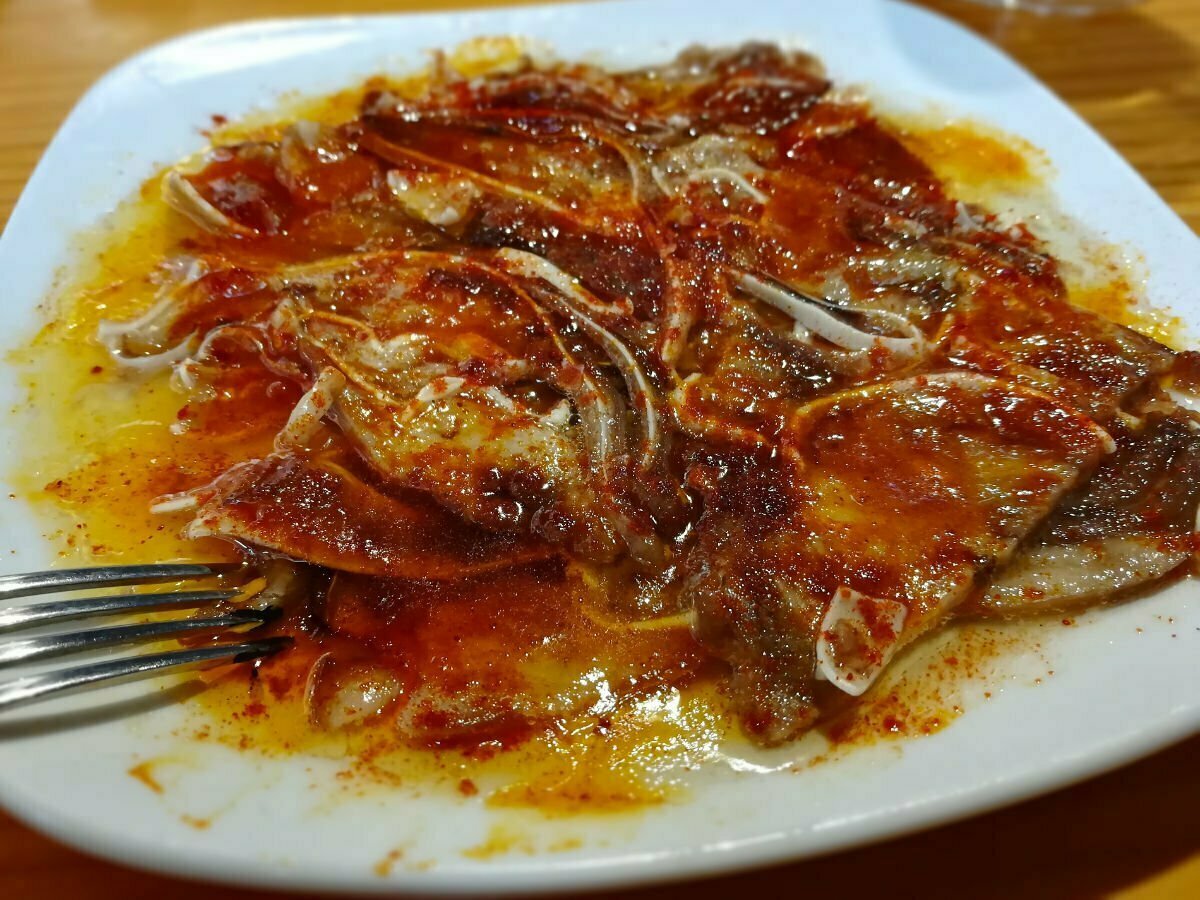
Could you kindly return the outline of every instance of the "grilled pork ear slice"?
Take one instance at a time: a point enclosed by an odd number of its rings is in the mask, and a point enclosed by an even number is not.
[[[948,358],[965,367],[1014,380],[1044,392],[1102,422],[1108,422],[1125,401],[1145,385],[1148,379],[1170,369],[1174,355],[1168,348],[1147,337],[1073,305],[1045,291],[1041,297],[1019,294],[986,284],[962,299],[948,318],[942,335]]]
[[[849,694],[862,694],[897,650],[938,625],[996,566],[1006,561],[1023,538],[1112,447],[1112,438],[1093,421],[1030,389],[981,375],[948,372],[873,385],[818,400],[797,411],[783,433],[777,454],[747,464],[722,461],[695,468],[689,480],[706,493],[706,506],[687,565],[688,584],[695,605],[697,637],[734,666],[734,687],[747,731],[768,745],[785,741],[812,724],[820,714],[821,680]]]
[[[1053,515],[985,592],[979,604],[992,612],[1011,613],[1076,604],[1101,599],[1163,578],[1192,556],[1200,489],[1200,437],[1193,421],[1181,413],[1151,413],[1137,431],[1119,438],[1117,451],[1106,459],[1093,478],[1073,495]]]
[[[441,503],[471,521],[493,529],[526,528],[594,559],[612,559],[621,554],[621,536],[604,499],[594,492],[585,463],[586,455],[579,426],[572,423],[571,407],[564,401],[542,414],[493,386],[463,385],[459,381],[432,394],[403,417],[364,394],[347,389],[338,402],[338,421],[374,469],[393,482],[427,491]]]
[[[321,407],[382,480],[399,487],[420,489],[467,520],[491,529],[526,530],[594,559],[613,559],[627,550],[649,557],[657,539],[646,516],[635,522],[614,482],[624,458],[624,406],[609,387],[607,375],[577,363],[540,307],[505,274],[473,260],[440,253],[364,254],[285,270],[273,277],[271,286],[281,297],[269,324],[273,344],[293,349],[311,369],[341,374],[335,390],[327,391]]]
[[[186,533],[190,538],[213,537],[229,539],[344,572],[426,579],[459,579],[550,557],[555,552],[545,544],[509,533],[495,533],[462,521],[415,492],[403,497],[386,495],[357,477],[336,460],[316,458],[300,452],[285,452],[240,464],[219,477],[210,487],[194,492],[199,505]]]

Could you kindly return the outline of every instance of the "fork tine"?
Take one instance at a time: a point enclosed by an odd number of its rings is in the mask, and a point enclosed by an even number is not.
[[[239,595],[237,590],[209,590],[178,592],[138,593],[76,598],[68,600],[26,604],[0,609],[0,634],[34,625],[95,615],[104,615],[133,610],[142,611],[172,607],[196,607],[231,599]]]
[[[137,675],[158,674],[177,669],[221,661],[242,662],[269,656],[289,646],[292,639],[284,637],[274,637],[244,643],[209,646],[184,650],[138,656],[90,664],[57,671],[17,678],[0,683],[0,711],[38,700],[57,693],[110,680]]]
[[[113,566],[56,570],[24,574],[0,576],[0,599],[12,598],[84,588],[151,583],[217,575],[231,568],[231,564],[223,563],[206,564],[166,564]]]
[[[250,625],[259,625],[272,617],[270,613],[253,610],[236,610],[228,614],[204,618],[183,619],[118,626],[41,636],[22,640],[8,641],[0,644],[0,668],[44,658],[129,643],[154,641],[198,631],[211,631]]]

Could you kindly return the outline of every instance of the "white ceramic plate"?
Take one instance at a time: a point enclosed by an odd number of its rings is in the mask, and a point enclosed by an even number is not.
[[[487,892],[566,889],[687,877],[821,853],[968,815],[1079,779],[1143,755],[1200,727],[1200,604],[1194,584],[1186,583],[1145,600],[1081,617],[1080,627],[1048,630],[1042,637],[1041,685],[1014,668],[991,698],[933,737],[867,748],[802,772],[755,772],[750,764],[713,765],[694,778],[686,798],[630,817],[546,821],[507,814],[504,827],[522,829],[516,852],[479,861],[461,853],[484,840],[498,821],[479,799],[407,790],[350,795],[334,790],[336,762],[304,759],[265,760],[216,747],[182,746],[170,733],[184,713],[175,705],[150,702],[131,718],[114,717],[110,706],[66,731],[37,715],[0,723],[0,799],[17,817],[71,844],[133,865],[210,879],[270,886],[356,891]],[[1025,137],[1046,151],[1058,170],[1052,185],[1064,209],[1144,261],[1146,295],[1153,304],[1171,307],[1200,332],[1198,240],[1114,151],[1032,77],[969,32],[922,10],[884,2],[652,0],[430,15],[298,20],[246,24],[190,35],[144,52],[106,75],[74,109],[33,175],[0,242],[0,330],[11,343],[28,336],[57,267],[69,261],[69,236],[96,222],[159,166],[201,148],[210,113],[237,115],[271,103],[282,91],[326,92],[378,71],[407,71],[423,62],[422,52],[482,34],[521,34],[545,40],[564,58],[593,54],[620,66],[663,59],[689,43],[725,45],[753,38],[786,41],[815,51],[837,82],[861,84],[887,105],[971,116]],[[51,556],[19,502],[0,505],[0,546],[9,572],[38,568]],[[150,757],[167,759],[156,771],[166,790],[156,795],[126,774],[133,762]],[[0,401],[17,398],[13,375],[0,371]],[[385,878],[375,866],[397,847],[405,853]],[[206,831],[182,823],[183,814],[213,819]]]

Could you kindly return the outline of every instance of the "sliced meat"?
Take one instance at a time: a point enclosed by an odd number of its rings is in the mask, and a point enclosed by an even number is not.
[[[1003,614],[1021,614],[1113,599],[1127,590],[1156,582],[1168,575],[1192,556],[1191,543],[1143,535],[1096,538],[1076,543],[1058,544],[1037,544],[1024,550],[989,587],[979,603],[984,610]]]
[[[1102,600],[1161,579],[1192,556],[1200,491],[1200,435],[1193,420],[1183,414],[1151,413],[1138,430],[1121,438],[1117,451],[1108,458],[1089,482],[1068,498],[1013,561],[988,588],[979,602],[983,609],[1009,614]]]
[[[796,411],[781,439],[779,457],[735,466],[719,465],[708,490],[696,546],[687,563],[700,640],[733,665],[735,687],[747,729],[765,743],[779,743],[809,726],[820,715],[819,678],[848,693],[861,693],[893,652],[940,623],[994,568],[1008,560],[1018,543],[1111,448],[1111,438],[1091,420],[1016,385],[977,375],[947,373],[875,385],[816,401]],[[854,594],[830,616],[831,600],[846,589]],[[693,480],[704,487],[705,471],[699,470]]]
[[[465,522],[420,495],[390,496],[367,484],[336,460],[323,460],[299,453],[287,453],[241,464],[222,475],[213,485],[198,492],[199,506],[185,534],[192,538],[217,537],[264,549],[340,571],[428,579],[457,579],[517,566],[552,556],[555,552],[545,544],[509,532],[495,533]]]
[[[254,141],[214,148],[191,166],[170,170],[163,180],[163,199],[209,234],[197,243],[202,249],[224,250],[224,241],[233,238],[240,242],[242,259],[258,258],[270,260],[316,257],[383,246],[406,246],[414,242],[415,233],[402,215],[389,216],[386,204],[380,202],[386,192],[384,169],[378,160],[359,152],[348,131],[300,121],[284,131],[279,141]]]
[[[829,368],[827,359],[810,345],[796,339],[776,322],[772,329],[745,301],[730,298],[720,314],[720,323],[706,323],[697,333],[692,355],[686,362],[697,368],[674,393],[674,412],[681,425],[691,433],[715,440],[755,445],[776,440],[795,407],[845,382],[845,378]]]
[[[976,370],[1006,377],[1040,390],[1104,423],[1153,376],[1166,372],[1172,365],[1173,353],[1150,338],[1070,305],[1062,298],[1036,288],[1014,293],[989,284],[975,290],[954,308],[943,338],[950,360]]]
[[[650,78],[659,96],[653,113],[660,119],[675,117],[685,119],[693,131],[741,132],[748,131],[760,133],[776,131],[797,120],[830,87],[820,63],[812,57],[802,53],[786,52],[773,45],[750,43],[731,50],[718,51],[696,48],[687,49],[668,65],[627,76],[634,84],[641,77]]]
[[[625,175],[613,174],[612,189],[593,196],[599,173],[583,159],[572,165],[545,165],[547,151],[536,144],[522,153],[517,143],[506,147],[499,157],[519,169],[524,158],[524,170],[550,174],[523,187],[520,182],[530,179],[502,180],[465,165],[429,161],[424,154],[384,136],[398,133],[392,118],[374,118],[362,138],[363,146],[396,167],[388,177],[395,197],[408,213],[473,247],[517,248],[547,258],[602,297],[631,305],[639,318],[653,319],[662,305],[667,276],[651,226],[638,206],[626,164],[617,156]],[[492,159],[494,139],[482,134],[465,147],[467,161]],[[600,157],[600,168],[612,167],[611,153]]]
[[[605,502],[592,490],[580,426],[572,424],[571,407],[564,401],[544,415],[493,387],[463,387],[418,405],[402,418],[365,395],[347,390],[338,401],[337,414],[343,432],[356,444],[375,470],[394,483],[424,490],[465,519],[495,529],[525,528],[595,559],[610,559],[620,554],[621,538]]]
[[[371,254],[282,269],[255,280],[261,351],[268,366],[278,367],[277,357],[301,358],[313,375],[299,375],[322,396],[317,408],[306,412],[298,405],[292,425],[305,424],[305,437],[314,435],[320,419],[330,420],[382,480],[398,488],[421,490],[467,520],[494,530],[528,531],[594,559],[612,559],[628,551],[652,553],[655,537],[651,520],[632,511],[616,481],[623,463],[624,406],[607,385],[608,375],[593,366],[585,370],[555,332],[545,313],[507,277],[480,264],[441,253]],[[204,306],[193,317],[219,314]],[[312,406],[312,392],[301,405]]]

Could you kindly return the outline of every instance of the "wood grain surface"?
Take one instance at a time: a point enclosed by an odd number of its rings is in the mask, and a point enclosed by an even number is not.
[[[930,832],[822,859],[689,886],[630,893],[631,898],[689,897],[693,900],[739,895],[960,898],[1200,898],[1200,738],[1194,738],[1138,764],[1032,802]],[[957,0],[932,0],[928,5],[962,22],[1000,45],[1053,88],[1129,160],[1194,229],[1200,229],[1200,0],[1151,0],[1128,11],[1084,19],[1051,18],[987,9]],[[333,3],[316,0],[0,0],[0,222],[5,221],[40,153],[74,102],[103,71],[148,44],[195,28],[254,17],[479,6],[482,0]],[[143,874],[89,858],[31,832],[0,812],[0,897],[5,898],[259,898],[269,895],[210,887]]]

